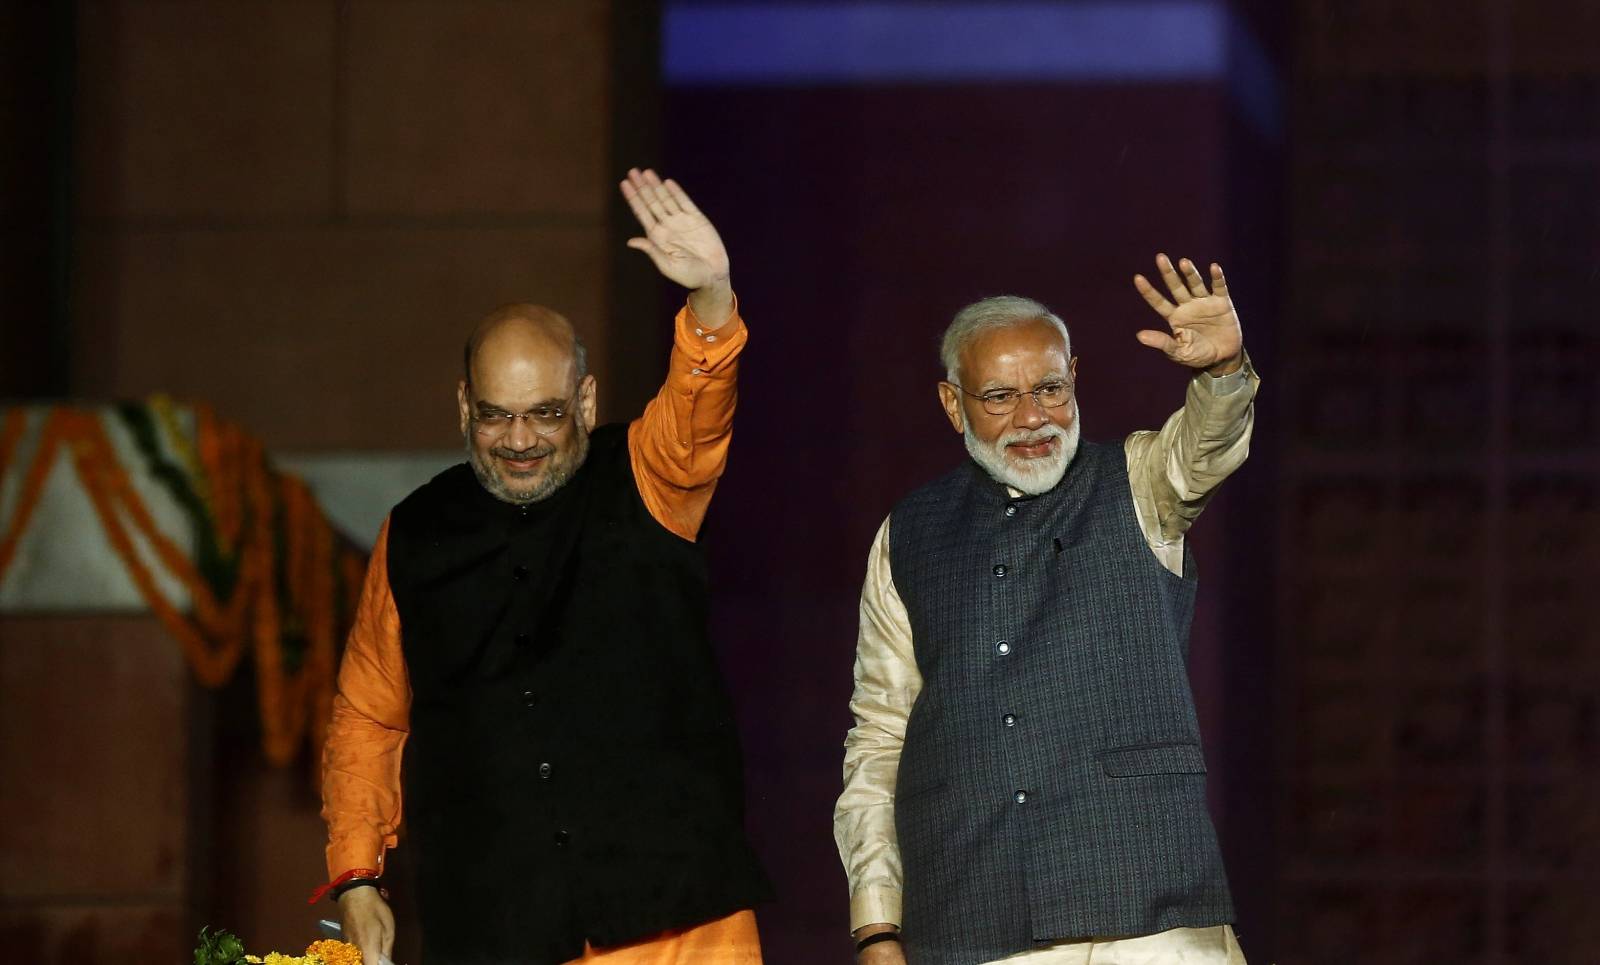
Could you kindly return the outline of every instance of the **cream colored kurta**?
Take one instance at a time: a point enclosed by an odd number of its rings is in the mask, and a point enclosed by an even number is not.
[[[852,930],[871,923],[900,923],[903,874],[894,825],[894,800],[897,771],[908,718],[921,686],[907,612],[894,584],[889,551],[889,522],[886,518],[871,547],[861,601],[854,692],[850,706],[857,723],[845,739],[844,786],[834,817],[835,838],[849,881]],[[1247,359],[1240,371],[1219,378],[1198,372],[1189,382],[1184,407],[1170,416],[1159,432],[1135,431],[1125,442],[1130,487],[1141,531],[1152,551],[1170,571],[1181,574],[1184,536],[1219,483],[1246,460],[1253,421],[1253,401],[1260,381]]]

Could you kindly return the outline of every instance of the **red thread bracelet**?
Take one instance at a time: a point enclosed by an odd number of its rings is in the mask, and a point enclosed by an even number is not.
[[[339,886],[356,879],[371,880],[375,885],[382,872],[373,869],[359,868],[346,871],[333,880],[315,890],[309,899],[307,904],[314,905],[324,898],[331,891]]]

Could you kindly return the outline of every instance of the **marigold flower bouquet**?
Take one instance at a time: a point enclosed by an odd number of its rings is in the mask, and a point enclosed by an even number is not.
[[[237,937],[226,931],[209,932],[202,928],[194,955],[194,965],[293,965],[362,965],[362,955],[356,946],[336,940],[325,939],[312,942],[302,955],[296,956],[273,952],[260,956],[245,953],[242,943]]]

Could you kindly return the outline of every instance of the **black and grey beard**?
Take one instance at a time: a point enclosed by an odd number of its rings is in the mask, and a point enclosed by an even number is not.
[[[576,421],[571,429],[577,434],[576,446],[564,460],[555,447],[544,444],[524,450],[513,450],[498,446],[492,448],[486,456],[480,457],[470,434],[463,436],[469,462],[481,486],[498,500],[515,505],[527,505],[547,499],[568,483],[586,459],[589,446],[588,432]],[[547,468],[529,488],[523,489],[510,485],[495,471],[494,458],[514,459],[549,456],[551,461]]]

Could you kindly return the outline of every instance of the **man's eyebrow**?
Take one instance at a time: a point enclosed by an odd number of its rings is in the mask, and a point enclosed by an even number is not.
[[[1000,383],[996,379],[985,383],[979,394],[987,394],[998,391],[1023,391],[1011,385]],[[1068,381],[1067,377],[1061,374],[1052,373],[1044,375],[1032,388],[1036,388],[1054,383],[1064,383]]]
[[[537,402],[525,411],[529,412],[543,408],[561,408],[570,405],[570,399],[551,398]],[[479,412],[494,412],[509,413],[508,409],[495,403],[484,400],[477,400],[476,407]]]

